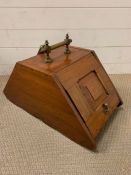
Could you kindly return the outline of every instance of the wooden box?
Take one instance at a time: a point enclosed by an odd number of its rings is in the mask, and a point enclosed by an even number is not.
[[[121,105],[122,103],[121,99],[113,84],[110,79],[99,60],[94,51],[80,48],[76,47],[70,47],[71,54],[64,54],[64,45],[50,52],[50,56],[54,61],[51,63],[44,63],[45,54],[41,53],[31,58],[21,61],[17,62],[12,73],[8,82],[4,90],[6,97],[15,104],[22,108],[34,116],[40,119],[47,124],[62,133],[70,139],[87,148],[92,149],[96,149],[96,138],[100,131],[104,126],[106,122],[117,107]]]

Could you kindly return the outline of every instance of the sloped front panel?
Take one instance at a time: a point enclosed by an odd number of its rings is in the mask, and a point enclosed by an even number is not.
[[[115,89],[110,79],[106,73],[104,69],[97,58],[91,53],[81,58],[73,64],[56,73],[56,75],[61,83],[72,99],[79,112],[90,130],[91,134],[95,137],[96,137],[100,130],[102,128],[109,117],[113,112],[119,103],[120,101],[118,94]]]

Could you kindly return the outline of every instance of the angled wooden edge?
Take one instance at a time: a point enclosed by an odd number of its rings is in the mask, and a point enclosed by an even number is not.
[[[113,83],[111,79],[107,73],[105,69],[99,59],[95,51],[94,50],[90,50],[91,52],[95,57],[100,64],[104,70],[106,74],[110,80],[118,96],[120,100],[119,104],[116,106],[118,107],[122,105],[123,105],[123,101],[116,88]]]
[[[74,103],[70,97],[70,96],[65,89],[61,83],[55,73],[53,76],[53,77],[55,81],[60,89],[64,97],[67,101],[76,117],[76,118],[82,127],[88,137],[90,142],[91,142],[92,146],[93,147],[89,148],[95,151],[97,147],[96,146],[96,142],[94,138],[93,138],[91,133],[83,118],[81,116],[78,110],[77,109],[77,108]]]

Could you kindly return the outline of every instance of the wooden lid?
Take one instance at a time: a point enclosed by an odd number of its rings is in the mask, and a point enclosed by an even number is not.
[[[39,54],[35,56],[25,60],[18,62],[18,63],[28,67],[34,70],[40,71],[50,75],[68,66],[76,61],[82,57],[89,54],[90,52],[90,50],[76,47],[70,46],[71,53],[67,55],[65,54],[64,53],[64,48],[63,46],[61,47],[56,49],[51,52],[50,56],[53,60],[53,62],[51,63],[46,63],[44,62],[45,56],[44,54]]]

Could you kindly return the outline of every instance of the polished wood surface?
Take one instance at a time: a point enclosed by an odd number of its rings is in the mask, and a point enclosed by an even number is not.
[[[57,75],[64,87],[66,89],[73,100],[76,106],[87,125],[93,137],[96,138],[96,137],[107,120],[114,110],[118,105],[120,101],[115,88],[114,87],[110,79],[105,72],[104,68],[102,66],[96,57],[95,58],[91,51],[87,56],[82,57],[73,64],[58,72]],[[107,104],[109,107],[109,111],[107,112],[104,111],[104,104]]]
[[[6,86],[4,92],[7,98],[17,105],[36,117],[40,119],[47,124],[65,135],[72,140],[85,147],[91,149],[95,149],[96,147],[95,139],[111,115],[117,107],[120,104],[121,100],[116,90],[107,74],[101,64],[94,52],[90,50],[83,49],[76,47],[70,47],[72,53],[66,56],[63,52],[65,47],[60,47],[52,52],[50,56],[51,56],[54,61],[53,63],[47,64],[44,63],[44,55],[40,54],[28,59],[16,63],[16,65]],[[109,105],[109,111],[104,110],[106,105]]]

